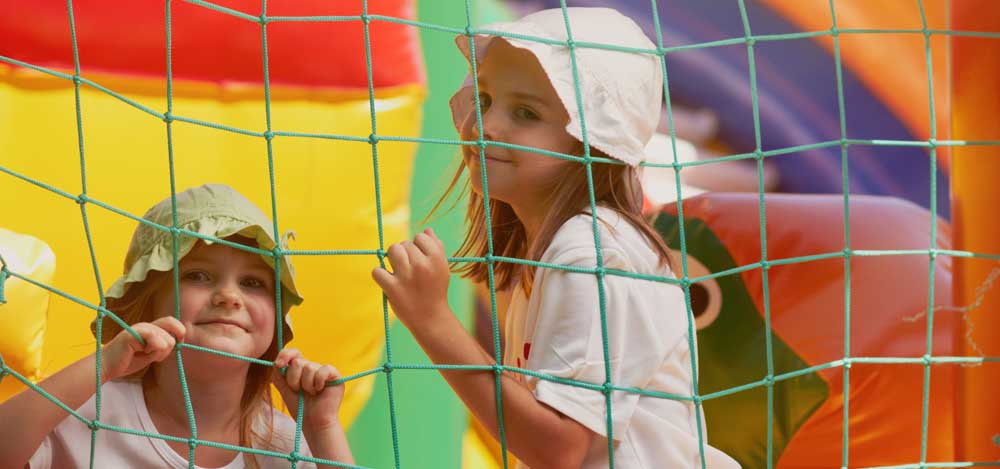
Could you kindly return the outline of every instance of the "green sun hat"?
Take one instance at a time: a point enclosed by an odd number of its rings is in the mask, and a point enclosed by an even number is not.
[[[259,208],[231,187],[220,184],[205,184],[176,193],[177,228],[220,239],[238,235],[255,241],[259,249],[271,251],[279,242],[274,235],[272,222]],[[105,293],[106,298],[121,298],[132,284],[142,282],[152,270],[167,272],[174,268],[172,233],[140,222],[133,235],[124,262],[124,273]],[[289,256],[281,256],[282,263],[281,268],[282,305],[285,319],[283,337],[286,342],[293,338],[288,314],[289,307],[303,303],[303,299],[295,284],[294,270]],[[165,227],[173,227],[173,207],[169,196],[151,208],[142,218]],[[214,242],[183,234],[178,237],[178,260],[188,254],[199,240],[207,244]],[[281,249],[287,249],[287,241],[293,232],[287,232],[281,239]],[[262,255],[264,262],[274,269],[274,257]],[[93,323],[91,329],[96,330]]]

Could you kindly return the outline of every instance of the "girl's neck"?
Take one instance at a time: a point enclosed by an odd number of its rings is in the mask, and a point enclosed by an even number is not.
[[[525,246],[531,246],[538,234],[544,221],[546,214],[544,210],[537,210],[537,208],[526,208],[510,205],[525,230]]]
[[[196,419],[199,438],[220,441],[232,440],[238,443],[242,400],[247,377],[248,365],[243,367],[223,366],[219,367],[193,366],[196,359],[187,359],[185,363],[186,384]],[[189,433],[177,431],[190,428],[189,421],[176,359],[169,358],[147,370],[143,380],[144,399],[151,417],[158,430],[166,434]]]

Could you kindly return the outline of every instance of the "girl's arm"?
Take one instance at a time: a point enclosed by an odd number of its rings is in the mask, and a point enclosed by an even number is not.
[[[344,385],[328,386],[327,382],[342,378],[341,374],[333,366],[320,364],[306,360],[297,349],[287,348],[278,353],[273,365],[278,368],[288,367],[284,376],[275,372],[274,382],[288,408],[293,410],[297,409],[300,389],[306,398],[303,410],[302,428],[313,457],[345,463],[354,464],[354,459],[338,415],[344,392]],[[324,464],[318,467],[331,467]]]
[[[0,434],[0,461],[4,461],[4,467],[20,468],[28,467],[28,461],[37,450],[47,435],[70,414],[34,390],[26,389],[0,405],[0,420],[3,424]],[[151,363],[166,358],[175,346],[175,337],[182,339],[184,335],[184,327],[172,317],[158,320],[152,323],[138,323],[131,327],[142,337],[146,344],[142,345],[126,331],[122,331],[102,349],[102,383],[135,372]],[[38,384],[43,389],[71,409],[78,409],[97,392],[94,385],[96,358],[94,353],[66,367]]]
[[[392,275],[383,269],[373,271],[374,280],[383,288],[397,316],[411,332],[432,361],[438,364],[494,366],[495,361],[465,330],[447,304],[448,267],[442,242],[429,230],[415,236],[414,241],[393,245],[387,252],[394,271]],[[584,459],[594,433],[579,423],[535,399],[531,391],[510,376],[502,375],[501,380],[506,445],[521,461],[532,467],[579,467]],[[442,375],[470,410],[498,440],[499,435],[494,373],[477,371],[441,370]]]
[[[34,390],[26,389],[0,405],[0,421],[4,422],[0,435],[0,460],[8,462],[3,467],[17,468],[28,467],[28,461],[42,443],[45,437],[69,414]],[[95,392],[94,381],[96,359],[94,353],[66,367],[37,385],[58,399],[69,408],[76,409],[83,405]]]
[[[350,464],[354,464],[354,461],[345,432],[339,421],[327,428],[317,428],[313,426],[303,426],[303,433],[309,445],[314,457]],[[332,468],[336,466],[322,465],[318,465],[317,468]]]

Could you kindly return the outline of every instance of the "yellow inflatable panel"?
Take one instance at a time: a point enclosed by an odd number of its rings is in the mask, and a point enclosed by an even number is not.
[[[462,437],[462,469],[490,469],[503,467],[503,449],[499,442],[493,437],[483,425],[470,414],[468,421],[468,427]],[[516,465],[517,460],[513,453],[507,451],[508,466],[512,467]]]
[[[6,303],[0,305],[0,353],[7,366],[29,379],[38,381],[41,371],[43,340],[46,328],[46,314],[49,303],[49,292],[18,278],[11,277],[5,282],[4,289]],[[0,254],[6,263],[8,270],[45,284],[51,283],[56,267],[55,257],[49,247],[39,239],[0,228]],[[12,377],[6,377],[0,383],[0,402],[26,387],[21,382]]]
[[[321,138],[275,136],[272,143],[273,169],[278,228],[297,232],[291,250],[377,250],[379,245],[372,144]],[[293,259],[305,304],[292,310],[297,347],[311,359],[336,365],[346,376],[377,367],[384,342],[382,298],[369,273],[379,263],[375,255],[328,256],[298,255]],[[81,90],[82,127],[88,196],[137,216],[171,193],[167,125],[161,120],[103,92],[84,86]],[[73,84],[33,72],[0,67],[0,166],[75,195],[83,192]],[[80,207],[75,201],[8,174],[0,174],[0,204],[4,209],[3,226],[37,237],[50,245],[61,266],[51,285],[96,305],[100,300],[99,287],[91,263]],[[170,126],[174,175],[177,191],[207,182],[230,184],[269,214],[273,210],[266,139],[177,120]],[[372,133],[368,98],[311,100],[308,93],[277,93],[271,107],[273,131],[324,133],[366,138]],[[179,83],[172,114],[261,133],[267,129],[262,90],[185,93]],[[408,236],[409,192],[415,144],[380,140],[377,146],[383,233],[386,244]],[[96,312],[53,294],[43,353],[42,374],[50,374],[95,349],[88,326]],[[135,221],[94,204],[85,205],[103,289],[118,277]],[[392,89],[378,96],[375,103],[378,136],[419,136],[424,89],[415,86]],[[349,383],[341,417],[350,423],[368,399],[374,381],[372,376]],[[145,93],[130,86],[128,97],[161,113],[167,110],[162,83],[152,84]]]
[[[462,444],[462,468],[467,469],[481,469],[498,467],[497,455],[490,449],[487,443],[480,434],[471,429],[467,429],[463,435]]]

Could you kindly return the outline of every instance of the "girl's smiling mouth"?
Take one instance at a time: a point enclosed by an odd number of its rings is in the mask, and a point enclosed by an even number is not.
[[[230,319],[222,318],[216,318],[218,319],[213,319],[201,321],[195,323],[196,326],[208,326],[213,325],[227,327],[235,327],[248,332],[248,328],[238,321]]]
[[[479,163],[485,160],[486,162],[501,163],[509,164],[512,163],[512,159],[506,158],[502,158],[491,154],[487,154],[481,158],[479,153],[475,151],[466,154],[466,160],[467,164],[472,162]]]

